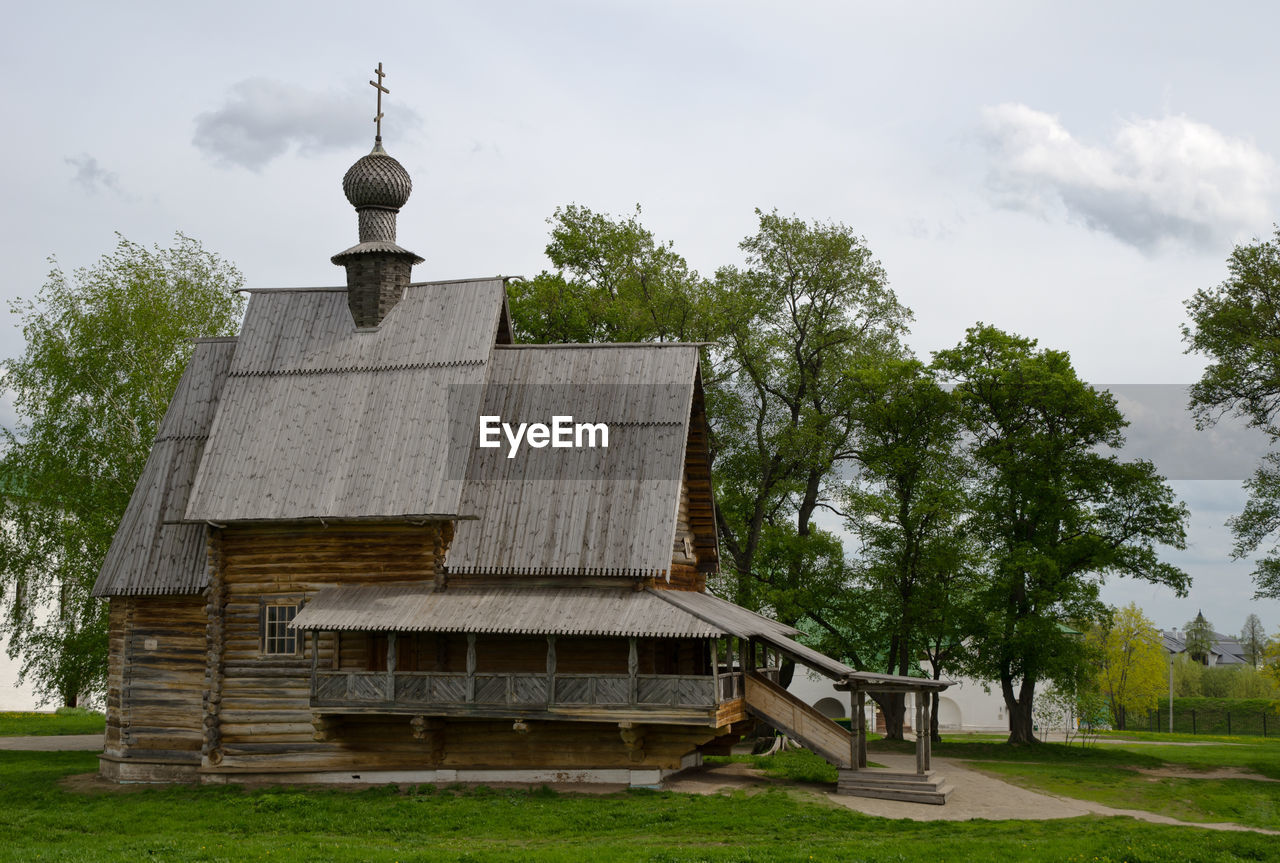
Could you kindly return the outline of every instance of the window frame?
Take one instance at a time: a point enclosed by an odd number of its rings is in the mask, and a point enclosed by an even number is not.
[[[304,607],[306,601],[300,594],[261,596],[259,600],[259,656],[264,659],[303,658],[305,654],[306,633],[289,629],[288,625]],[[274,609],[292,609],[292,613],[283,620],[270,620]],[[280,646],[278,641],[292,639],[293,643],[293,650],[270,650],[271,645]],[[273,625],[280,627],[277,634],[272,634],[271,629]]]

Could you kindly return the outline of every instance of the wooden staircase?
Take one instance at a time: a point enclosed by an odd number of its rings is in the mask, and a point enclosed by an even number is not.
[[[920,773],[908,773],[876,768],[854,768],[854,735],[781,687],[759,674],[749,673],[744,676],[744,701],[748,712],[764,720],[838,767],[837,793],[858,796],[940,805],[945,804],[954,788],[930,769]]]
[[[898,772],[875,768],[862,768],[857,770],[840,769],[837,787],[837,793],[850,795],[939,805],[943,805],[955,788],[930,769],[923,774]]]

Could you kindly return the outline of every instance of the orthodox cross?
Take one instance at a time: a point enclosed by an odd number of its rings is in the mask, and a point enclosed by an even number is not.
[[[382,85],[382,79],[386,76],[382,69],[382,64],[380,61],[375,73],[378,79],[376,82],[371,80],[369,84],[375,87],[377,91],[377,113],[375,119],[377,125],[376,140],[381,142],[381,122],[383,115],[381,108],[381,100],[383,92],[389,94],[390,91]]]

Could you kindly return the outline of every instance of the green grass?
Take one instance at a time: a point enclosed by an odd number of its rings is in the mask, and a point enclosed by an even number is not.
[[[104,732],[105,718],[102,713],[76,708],[62,708],[57,713],[39,712],[0,712],[0,737],[10,736],[99,734]]]
[[[1212,743],[1231,743],[1268,745],[1280,745],[1280,727],[1278,727],[1276,733],[1264,739],[1257,735],[1220,735],[1156,732],[1137,730],[1113,731],[1104,731],[1099,733],[1098,738],[1104,742],[1112,739],[1161,742]],[[1276,722],[1280,726],[1280,719]]]
[[[755,766],[767,776],[795,782],[816,783],[835,783],[838,778],[837,769],[823,758],[807,750],[788,750],[771,755],[749,755],[711,756],[704,759],[707,764],[746,763]],[[868,761],[868,766],[883,767],[884,765]]]
[[[915,822],[872,818],[829,805],[822,798],[780,790],[705,796],[659,792],[633,792],[602,796],[556,794],[548,791],[438,790],[428,787],[405,793],[392,788],[355,792],[326,789],[243,790],[235,787],[137,787],[121,792],[70,791],[58,782],[65,775],[95,771],[96,759],[87,752],[0,752],[0,860],[305,861],[643,861],[647,863],[771,863],[775,861],[988,861],[1236,861],[1273,859],[1276,837],[1147,824],[1117,817],[1030,822]]]

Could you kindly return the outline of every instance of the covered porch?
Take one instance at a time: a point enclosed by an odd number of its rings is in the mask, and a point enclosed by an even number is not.
[[[334,640],[333,662],[322,666],[313,650],[309,701],[316,717],[363,714],[689,725],[720,728],[745,720],[745,673],[777,679],[779,652],[750,650],[726,630],[663,599],[667,592],[617,588],[460,588],[438,591],[428,586],[333,588],[316,595],[294,618],[293,629]]]

